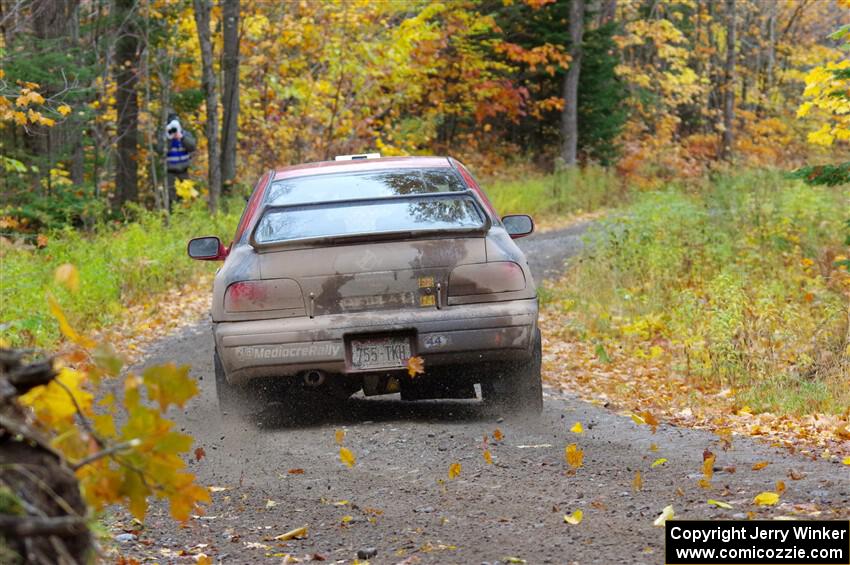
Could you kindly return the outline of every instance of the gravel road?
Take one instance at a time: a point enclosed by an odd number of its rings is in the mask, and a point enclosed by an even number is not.
[[[167,518],[167,506],[156,502],[139,539],[121,544],[121,551],[142,560],[186,562],[199,551],[225,563],[281,562],[282,554],[352,563],[360,551],[372,564],[505,563],[515,557],[530,563],[663,563],[663,529],[652,526],[663,507],[672,504],[678,516],[694,519],[745,517],[750,510],[762,518],[802,511],[832,508],[850,509],[850,478],[844,466],[797,457],[737,436],[731,449],[725,452],[710,432],[661,425],[655,434],[627,418],[547,388],[544,413],[539,420],[504,420],[471,401],[434,401],[406,404],[392,397],[350,400],[340,413],[315,415],[296,424],[285,414],[267,414],[254,423],[222,422],[215,399],[210,328],[206,321],[159,342],[149,357],[149,364],[170,361],[191,365],[202,390],[177,420],[207,454],[189,466],[203,484],[218,487],[206,515],[180,528]],[[522,239],[537,279],[557,275],[566,258],[578,251],[585,224]],[[777,479],[788,485],[779,506],[762,510],[750,503],[758,492],[773,490]],[[705,448],[718,455],[712,489],[698,486]],[[564,446],[575,441],[584,451],[584,465],[573,474],[564,462]],[[358,458],[353,469],[340,464],[334,430],[345,429],[344,443]],[[278,542],[273,537],[306,524],[309,534],[305,539]],[[579,525],[565,524],[562,517],[580,508],[585,516]],[[481,445],[487,435],[493,464],[485,463]],[[705,503],[713,497],[734,505],[730,511]],[[447,472],[452,463],[461,463],[460,475],[450,481]],[[633,491],[635,471],[642,472],[643,490]],[[581,436],[568,431],[577,420],[586,428]],[[130,529],[129,519],[119,514],[114,534],[119,534],[122,521]],[[750,470],[756,461],[771,461],[764,470]],[[803,476],[799,481],[788,478],[790,468]],[[505,435],[500,442],[492,438],[497,428]],[[650,468],[659,457],[668,462]]]

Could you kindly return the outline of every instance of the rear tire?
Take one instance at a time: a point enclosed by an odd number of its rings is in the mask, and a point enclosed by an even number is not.
[[[214,363],[216,390],[220,413],[225,416],[229,416],[246,417],[252,413],[252,408],[256,408],[254,400],[246,386],[234,385],[228,382],[219,354],[215,350],[214,357]]]
[[[489,381],[482,383],[482,394],[486,402],[509,412],[536,415],[541,413],[543,408],[541,368],[542,362],[542,341],[539,329],[535,329],[530,359],[505,363]]]

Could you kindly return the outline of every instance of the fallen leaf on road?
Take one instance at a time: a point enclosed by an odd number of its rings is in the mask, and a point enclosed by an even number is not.
[[[564,522],[573,525],[577,525],[581,522],[583,518],[583,514],[582,510],[576,510],[571,514],[563,516]]]
[[[659,422],[657,418],[651,413],[647,411],[643,411],[640,415],[644,422],[651,427],[653,434],[656,433]]]
[[[658,458],[651,464],[651,468],[652,468],[665,464],[668,460],[665,458]]]
[[[496,441],[500,441],[504,438],[504,434],[502,432],[498,427],[497,429],[495,429],[492,435],[493,435],[493,439]]]
[[[732,444],[732,430],[728,428],[722,428],[715,431],[715,433],[719,438],[722,444],[722,450],[727,451],[731,448]]]
[[[716,506],[720,508],[727,509],[731,509],[734,507],[733,506],[725,502],[712,499],[708,499],[707,502],[708,504]]]
[[[448,476],[450,480],[454,479],[461,474],[461,465],[458,461],[450,465],[448,472]]]
[[[292,468],[294,469],[289,469],[288,472],[290,474],[296,474],[301,475],[299,474],[304,474],[304,469],[298,468]]]
[[[710,482],[713,477],[713,468],[716,458],[715,454],[711,454],[707,457],[704,457],[703,466],[703,473],[705,481]]]
[[[642,477],[639,469],[635,474],[632,485],[635,492],[642,490],[643,484]]]
[[[194,453],[196,460],[196,461],[200,461],[201,459],[205,457],[206,453],[203,447],[199,447],[195,449]]]
[[[776,483],[776,492],[780,495],[786,490],[786,486],[784,482],[780,480],[779,479]]]
[[[341,500],[331,503],[335,506],[344,506],[349,504],[349,501],[347,500]]]
[[[307,537],[308,533],[308,527],[305,525],[274,537],[274,540],[279,541],[286,541],[292,539],[299,539]]]
[[[779,500],[779,494],[772,492],[762,492],[755,497],[753,501],[755,505],[766,506],[771,506],[776,504]]]
[[[273,508],[273,507],[277,506],[277,502],[273,500],[267,500],[265,507],[267,509]]]
[[[674,510],[672,505],[668,505],[663,509],[661,513],[656,519],[653,524],[657,527],[663,527],[667,520],[671,519],[675,516]]]
[[[844,458],[842,461],[843,464],[846,465],[850,465],[850,456],[846,456],[848,457],[844,457]]]
[[[803,479],[806,475],[803,473],[792,468],[793,469],[789,469],[788,474],[789,478],[793,480],[799,480]]]
[[[761,461],[752,465],[752,470],[754,471],[758,471],[766,467],[771,463],[768,461]]]
[[[484,449],[483,454],[484,459],[487,464],[492,464],[492,458],[491,454],[489,450],[485,450]]]
[[[342,445],[343,441],[345,437],[346,433],[344,429],[337,429],[335,432],[335,440],[338,445]]]
[[[657,452],[658,450],[658,446],[654,443],[652,443],[649,448],[650,451],[653,452]]]
[[[351,515],[347,515],[342,517],[341,521],[343,524],[347,524],[353,520],[353,518]]]
[[[577,447],[577,444],[573,443],[566,446],[565,451],[565,458],[568,464],[572,467],[577,469],[581,467],[583,463],[583,451]]]
[[[212,561],[210,557],[203,553],[199,554],[195,557],[195,563],[198,565],[212,565]]]
[[[848,430],[847,423],[838,427],[835,431],[836,436],[842,439],[846,440],[850,440],[850,430]]]
[[[340,459],[343,463],[349,467],[354,467],[356,459],[352,451],[344,447],[340,447],[339,455]]]
[[[576,422],[570,429],[570,432],[578,434],[582,434],[584,431],[582,424],[580,422]]]
[[[637,414],[631,413],[630,416],[631,418],[636,424],[641,425],[645,425],[648,423],[641,416]]]
[[[525,560],[517,557],[513,557],[509,556],[504,558],[506,563],[517,564],[525,564],[528,562]]]

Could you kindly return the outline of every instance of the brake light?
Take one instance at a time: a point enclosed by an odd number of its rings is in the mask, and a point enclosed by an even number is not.
[[[502,261],[458,266],[451,272],[448,290],[448,297],[461,297],[479,295],[490,295],[523,290],[526,286],[525,276],[520,266],[513,262]]]
[[[296,281],[291,279],[271,279],[267,280],[242,281],[231,284],[226,290],[224,301],[225,310],[229,312],[246,312],[280,310],[304,309],[304,303],[300,287]]]

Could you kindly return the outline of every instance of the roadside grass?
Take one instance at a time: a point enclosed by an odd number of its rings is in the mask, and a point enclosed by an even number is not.
[[[57,298],[72,324],[79,330],[89,331],[116,323],[129,305],[141,303],[152,299],[169,300],[166,291],[180,287],[202,273],[214,271],[217,265],[190,260],[186,255],[187,239],[200,235],[219,235],[226,243],[232,235],[242,210],[242,203],[235,201],[225,212],[211,218],[202,202],[175,211],[167,225],[160,214],[139,210],[133,222],[98,226],[91,234],[69,228],[48,233],[46,246],[40,249],[27,245],[6,243],[0,248],[0,334],[9,346],[51,348],[58,343],[60,337],[57,325],[49,311],[46,295],[49,291]],[[53,281],[55,268],[67,263],[77,266],[80,279],[79,291],[73,294]]]
[[[595,211],[601,208],[621,206],[627,201],[627,193],[622,181],[613,171],[597,166],[592,166],[582,169],[568,169],[545,175],[533,175],[529,177],[510,180],[496,180],[484,183],[485,190],[500,214],[522,213],[531,215],[540,219],[548,219]]]
[[[771,171],[741,171],[693,186],[639,194],[634,203],[600,223],[590,236],[588,249],[574,263],[566,276],[542,296],[571,337],[597,343],[600,357],[611,352],[664,364],[673,389],[730,392],[742,410],[788,414],[843,413],[850,407],[848,321],[850,314],[850,274],[835,263],[847,254],[843,226],[850,212],[847,188],[812,188]]]

